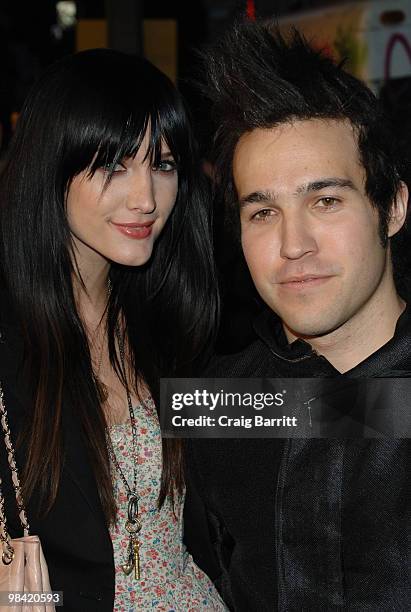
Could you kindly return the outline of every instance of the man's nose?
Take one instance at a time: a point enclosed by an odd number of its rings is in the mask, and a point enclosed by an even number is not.
[[[301,216],[297,214],[293,214],[289,216],[284,215],[281,222],[281,241],[280,256],[285,259],[294,260],[299,259],[308,254],[317,253],[317,244],[312,229],[307,221]]]
[[[130,183],[127,195],[127,208],[130,210],[135,210],[145,214],[150,214],[154,212],[156,208],[156,204],[153,181],[150,168],[141,168],[141,171],[136,174],[136,175]]]

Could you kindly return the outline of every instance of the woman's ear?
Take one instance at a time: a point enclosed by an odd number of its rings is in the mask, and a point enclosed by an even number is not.
[[[394,201],[392,205],[390,217],[388,227],[388,237],[391,237],[397,233],[401,229],[405,222],[407,215],[409,192],[406,184],[402,181],[401,181]]]

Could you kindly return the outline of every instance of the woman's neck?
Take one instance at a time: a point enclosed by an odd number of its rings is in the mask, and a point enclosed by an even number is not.
[[[76,304],[79,315],[85,326],[87,332],[93,334],[103,319],[106,311],[108,300],[108,293],[107,274],[103,283],[97,286],[93,286],[91,291],[89,285],[82,286],[81,281],[76,279],[74,282],[74,291]]]
[[[89,330],[94,330],[101,321],[106,310],[108,298],[108,276],[110,268],[110,263],[103,257],[87,248],[86,254],[82,245],[75,244],[75,257],[73,279],[73,288],[75,301],[79,315]]]

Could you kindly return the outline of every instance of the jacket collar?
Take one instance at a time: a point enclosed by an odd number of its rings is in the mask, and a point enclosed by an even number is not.
[[[258,336],[266,345],[277,360],[290,370],[295,368],[295,376],[336,376],[341,375],[325,358],[317,353],[308,342],[298,339],[290,344],[287,339],[280,320],[277,315],[267,308],[257,317],[253,324],[254,329]],[[409,376],[411,372],[411,306],[407,305],[398,320],[393,338],[381,348],[348,372],[344,376],[353,377],[378,376],[382,377],[397,376]]]
[[[347,374],[354,377],[360,376],[399,377],[408,377],[411,373],[411,305],[407,305],[397,322],[393,338],[362,362],[349,371]]]
[[[257,334],[276,356],[283,361],[291,363],[298,363],[314,357],[316,353],[309,343],[305,342],[304,340],[298,339],[290,344],[287,339],[280,320],[275,313],[268,309],[266,309],[256,318],[253,324],[254,329]]]

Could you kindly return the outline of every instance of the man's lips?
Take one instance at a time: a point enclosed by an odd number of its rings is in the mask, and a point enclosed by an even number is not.
[[[292,289],[304,289],[318,286],[326,282],[332,278],[332,275],[313,275],[308,274],[301,276],[292,276],[280,281],[277,283],[281,288]]]
[[[144,239],[151,235],[152,231],[152,227],[155,220],[142,223],[130,222],[123,223],[115,222],[111,221],[111,224],[120,232],[124,235],[130,238],[135,239]]]

